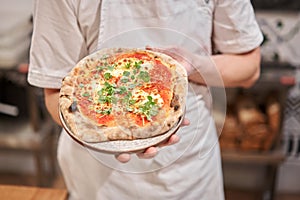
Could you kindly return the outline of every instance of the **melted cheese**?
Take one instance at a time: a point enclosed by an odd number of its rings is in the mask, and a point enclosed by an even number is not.
[[[138,70],[135,66],[135,63],[140,61],[139,59],[135,58],[125,58],[116,62],[116,65],[115,65],[113,70],[107,69],[103,70],[103,74],[108,73],[110,73],[111,76],[116,78],[120,78],[124,76],[123,74],[125,70],[126,71],[130,72],[131,75],[133,75],[137,76],[137,74],[133,72],[136,70],[141,71],[147,71],[151,70],[154,66],[154,65],[153,61],[144,61],[143,63],[139,64],[140,68]],[[157,89],[152,90],[150,93],[142,90],[139,88],[135,88],[132,90],[132,94],[131,99],[135,101],[135,103],[132,108],[136,111],[142,106],[148,102],[148,96],[152,96],[152,101],[160,108],[164,106],[164,101]],[[94,103],[92,104],[94,105],[89,107],[90,110],[99,111],[103,111],[111,108],[111,103],[100,103],[99,100],[100,95],[99,97],[98,91],[100,91],[104,87],[104,83],[107,82],[111,82],[108,80],[98,79],[99,82],[96,83],[92,83],[91,87],[93,88],[92,91],[94,91],[90,97],[90,100]],[[130,63],[130,67],[127,67],[128,63]]]
[[[124,71],[126,71],[124,69],[120,69],[116,68],[117,69],[111,70],[113,71],[107,70],[103,73],[109,73],[114,77],[121,77],[122,76]]]
[[[136,58],[125,58],[127,59],[123,59],[118,62],[116,63],[118,63],[114,68],[111,72],[111,70],[107,69],[103,72],[103,74],[108,73],[110,73],[113,77],[118,78],[123,76],[124,71],[129,71],[131,74],[135,68],[134,66],[135,62],[139,62],[140,60]],[[144,63],[140,64],[141,68],[138,70],[142,70],[146,71],[150,70],[154,67],[154,63],[150,61],[144,61]],[[130,67],[129,69],[126,65],[129,63],[131,63]]]
[[[164,103],[163,99],[162,98],[158,92],[157,90],[154,90],[150,93],[143,91],[144,90],[134,89],[132,93],[132,99],[136,101],[135,106],[138,107],[145,104],[147,101],[148,103],[148,96],[151,96],[153,101],[157,104],[158,107],[162,107]]]
[[[141,63],[141,69],[143,70],[147,70],[145,71],[150,70],[154,67],[154,64],[152,62],[148,61],[144,62],[142,65]]]

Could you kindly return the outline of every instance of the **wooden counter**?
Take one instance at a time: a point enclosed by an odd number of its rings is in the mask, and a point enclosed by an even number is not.
[[[44,188],[36,187],[20,186],[4,185],[0,185],[0,199],[11,200],[21,200],[19,199],[26,200],[67,200],[67,191],[63,189]]]

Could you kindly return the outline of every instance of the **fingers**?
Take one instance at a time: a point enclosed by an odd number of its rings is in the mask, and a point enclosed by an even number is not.
[[[151,147],[147,148],[144,152],[135,154],[141,159],[148,159],[153,158],[158,154],[160,146],[161,147],[172,145],[177,143],[180,141],[180,137],[178,135],[174,134],[172,135],[171,135],[169,139],[165,142],[156,147]],[[123,153],[115,156],[118,161],[122,163],[126,163],[130,161],[131,157],[132,156],[128,153]],[[188,119],[186,118],[185,117],[181,125],[182,126],[188,126],[190,123]]]
[[[190,121],[186,118],[185,117],[181,124],[181,126],[186,126],[190,125]]]
[[[150,147],[146,149],[143,153],[138,153],[137,156],[142,159],[147,159],[155,157],[158,153],[159,152],[159,148],[175,144],[179,142],[180,141],[180,137],[174,134],[172,135],[171,135],[169,139],[166,142],[162,143],[156,147]]]
[[[180,141],[180,137],[178,135],[174,134],[172,135],[171,135],[167,141],[163,143],[160,144],[159,147],[163,147],[176,144],[177,143]]]
[[[147,148],[144,152],[135,154],[141,159],[147,159],[152,158],[156,156],[158,152],[158,148],[156,147],[151,147]]]
[[[146,46],[146,50],[149,50],[166,54],[176,60],[184,66],[186,70],[188,75],[190,75],[194,69],[192,65],[192,54],[189,52],[188,52],[182,48],[171,46],[162,48]]]
[[[145,151],[141,153],[137,153],[136,155],[141,159],[148,159],[153,158],[158,154],[159,150],[159,148],[160,147],[162,147],[172,145],[177,143],[180,141],[180,137],[174,134],[168,139],[168,141],[167,142],[160,144],[159,147],[149,147]],[[131,155],[127,153],[123,153],[115,156],[118,161],[122,163],[126,163],[130,161],[131,157]]]
[[[139,153],[135,154],[141,159],[148,159],[153,158],[157,155],[158,151],[158,147],[150,147],[145,150],[145,151],[141,153]],[[122,163],[126,163],[130,161],[131,159],[131,155],[127,153],[121,153],[123,154],[115,155],[115,156],[118,161]]]
[[[131,157],[131,155],[127,153],[121,153],[123,154],[115,155],[115,156],[118,161],[122,163],[126,163],[126,162],[130,161]]]
[[[141,153],[137,153],[136,155],[141,159],[147,159],[154,158],[157,154],[158,152],[158,148],[156,147],[150,147],[145,150],[145,151]],[[118,161],[122,163],[126,163],[130,161],[131,159],[131,155],[127,153],[121,153],[123,154],[115,155],[115,157]]]

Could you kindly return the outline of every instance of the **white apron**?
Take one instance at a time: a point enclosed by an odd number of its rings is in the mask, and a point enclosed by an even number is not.
[[[182,128],[178,133],[181,137],[181,141],[177,144],[162,148],[157,156],[153,159],[139,159],[134,155],[129,163],[124,164],[120,163],[111,155],[90,151],[73,141],[64,131],[59,141],[58,154],[59,163],[72,199],[92,200],[97,199],[125,199],[191,199],[218,200],[224,199],[220,155],[217,136],[209,108],[202,99],[206,95],[200,87],[194,84],[190,84],[187,100],[187,107],[186,116],[191,122],[190,126]],[[98,42],[98,49],[109,47],[137,47],[142,48],[147,45],[154,46],[184,46],[196,53],[202,53],[211,49],[209,38],[211,33],[211,14],[205,6],[210,6],[209,1],[193,0],[188,2],[169,0],[162,1],[156,0],[103,0],[101,5],[100,28]],[[201,24],[202,20],[196,20],[202,17],[207,18],[207,24]]]

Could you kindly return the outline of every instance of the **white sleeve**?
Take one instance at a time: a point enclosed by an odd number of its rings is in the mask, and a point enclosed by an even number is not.
[[[263,37],[259,27],[256,21],[255,14],[252,6],[250,0],[217,0],[214,16],[213,29],[213,39],[214,49],[220,52],[225,53],[243,53],[251,50],[257,47],[262,43]]]
[[[81,58],[87,54],[86,44],[77,22],[76,10],[72,4],[73,1],[65,0],[36,0],[35,2],[33,16],[33,29],[32,42],[30,52],[30,58],[28,78],[29,83],[35,86],[46,88],[60,88],[62,79]]]

